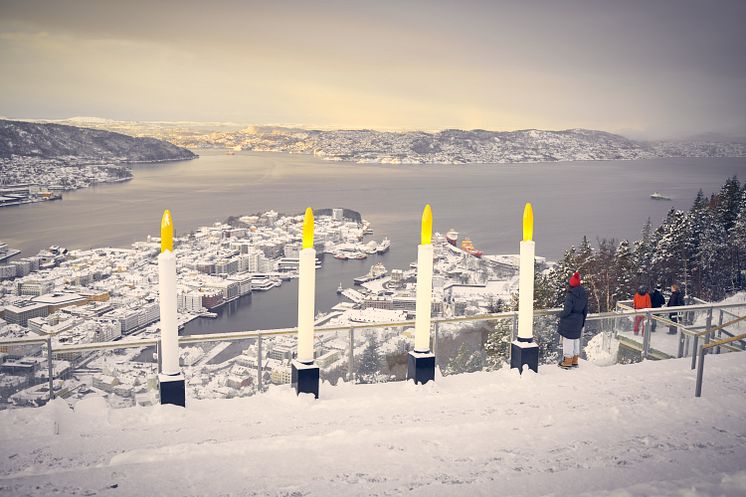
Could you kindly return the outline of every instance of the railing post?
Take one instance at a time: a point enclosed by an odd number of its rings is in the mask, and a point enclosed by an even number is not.
[[[160,338],[159,338],[156,343],[157,368],[158,375],[162,373],[162,351],[161,342]]]
[[[47,355],[49,383],[49,391],[48,400],[51,401],[54,399],[54,386],[53,382],[54,380],[53,363],[52,342],[51,335],[47,340]]]
[[[518,316],[517,312],[513,312],[512,329],[512,336],[511,341],[513,341],[517,340],[518,324]]]
[[[652,326],[652,318],[650,313],[646,313],[646,325],[643,329],[644,336],[643,337],[643,359],[649,359],[650,340],[652,331],[651,332]]]
[[[717,339],[720,340],[722,335],[722,331],[720,327],[721,327],[723,323],[724,313],[722,307],[719,311],[718,328],[717,335]],[[716,353],[720,355],[720,346],[719,344],[716,348]]]
[[[697,369],[695,391],[695,397],[701,397],[703,377],[704,361],[706,350],[704,346],[701,346],[699,352],[699,361]]]
[[[699,336],[698,335],[694,335],[693,339],[692,352],[691,368],[693,371],[696,367],[698,351]]]
[[[354,381],[354,329],[350,327],[349,332],[348,360],[348,381],[350,382]]]
[[[263,364],[262,341],[262,335],[260,334],[257,339],[257,392],[261,393],[263,389],[262,379],[263,373]]]
[[[677,335],[679,340],[677,357],[680,358],[684,357],[684,336],[680,331],[678,328],[678,323],[676,327],[677,331]]]
[[[437,323],[434,323],[434,333],[433,340],[432,353],[437,356],[438,343],[439,333],[439,323],[435,322]]]

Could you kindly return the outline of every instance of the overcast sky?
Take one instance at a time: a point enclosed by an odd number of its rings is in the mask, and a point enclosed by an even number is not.
[[[635,137],[674,137],[709,132],[746,136],[746,1],[621,1],[411,2],[399,1],[285,2],[281,1],[141,2],[0,0],[0,116],[39,118],[59,118],[84,115],[127,120],[205,120],[263,124],[278,123],[318,126],[425,129],[453,127],[502,130],[526,128],[561,129],[579,127],[609,130]]]

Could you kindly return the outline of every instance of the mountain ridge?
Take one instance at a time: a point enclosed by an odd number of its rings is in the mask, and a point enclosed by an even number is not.
[[[133,137],[119,132],[53,123],[37,123],[2,119],[0,123],[0,158],[9,159],[15,157],[46,159],[72,159],[78,161],[103,161],[124,163],[131,162],[153,162],[192,159],[198,156],[187,149],[163,140],[151,137]]]

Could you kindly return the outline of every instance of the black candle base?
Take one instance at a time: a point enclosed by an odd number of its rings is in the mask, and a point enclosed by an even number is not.
[[[538,374],[539,350],[538,344],[532,341],[526,341],[516,340],[511,343],[511,368],[517,368],[522,374],[524,365],[528,365],[529,368]]]
[[[319,394],[320,372],[319,366],[313,363],[309,364],[302,363],[298,361],[293,361],[292,364],[291,379],[291,383],[297,394],[306,393],[312,393],[318,400]]]
[[[168,404],[185,407],[185,380],[182,372],[175,375],[158,374],[159,383],[160,401],[161,405]]]
[[[409,352],[408,357],[408,365],[407,380],[412,379],[417,384],[424,384],[435,379],[435,355],[429,352],[427,353]]]

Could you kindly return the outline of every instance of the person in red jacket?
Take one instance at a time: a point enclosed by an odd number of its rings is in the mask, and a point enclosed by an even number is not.
[[[633,305],[635,310],[650,308],[652,307],[651,299],[646,286],[641,286],[635,294],[634,296]],[[645,328],[645,323],[644,325],[645,315],[636,315],[634,321],[634,334],[639,335],[640,328],[642,328],[642,333],[644,336]]]

